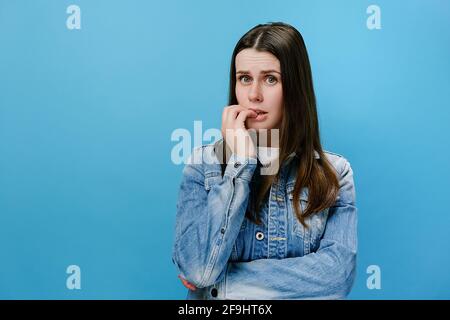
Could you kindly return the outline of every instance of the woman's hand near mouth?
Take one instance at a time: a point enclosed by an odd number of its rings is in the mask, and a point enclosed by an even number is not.
[[[249,107],[248,110],[252,110],[252,111],[256,112],[257,116],[257,117],[250,119],[252,120],[259,121],[263,121],[267,119],[267,112],[263,110],[256,108]]]
[[[247,158],[256,158],[256,151],[255,144],[245,125],[246,118],[255,118],[259,115],[253,110],[245,108],[239,105],[232,105],[224,108],[222,116],[222,135],[225,141],[234,154]]]

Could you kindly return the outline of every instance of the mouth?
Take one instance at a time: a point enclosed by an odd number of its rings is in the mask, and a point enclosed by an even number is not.
[[[268,112],[258,109],[254,108],[248,108],[248,109],[253,111],[257,113],[257,115],[263,114],[267,114]]]
[[[267,116],[268,112],[259,109],[253,108],[248,108],[248,109],[253,111],[258,115],[254,118],[247,118],[256,121],[263,121],[267,119]]]

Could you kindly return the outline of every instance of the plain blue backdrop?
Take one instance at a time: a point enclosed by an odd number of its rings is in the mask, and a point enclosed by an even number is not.
[[[179,280],[171,258],[177,196],[182,167],[171,162],[171,133],[179,127],[193,132],[194,120],[203,120],[203,129],[220,128],[221,110],[227,103],[229,62],[236,42],[249,29],[259,23],[282,21],[293,25],[303,34],[310,57],[317,99],[322,141],[325,149],[342,154],[349,160],[354,171],[359,219],[358,277],[349,299],[450,299],[450,291],[449,129],[450,117],[450,2],[442,0],[376,1],[229,1],[114,1],[110,0],[34,1],[0,1],[0,299],[184,299],[187,291]],[[67,7],[72,4],[81,7],[81,30],[70,30],[66,27]],[[381,8],[381,30],[368,30],[366,8],[373,3]],[[73,264],[81,267],[81,290],[68,290],[66,268]],[[381,269],[381,290],[368,290],[366,268],[377,264]]]

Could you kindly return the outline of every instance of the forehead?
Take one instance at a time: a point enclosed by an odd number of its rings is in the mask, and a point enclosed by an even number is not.
[[[259,72],[261,70],[266,70],[273,69],[280,72],[280,64],[278,59],[274,55],[269,52],[261,52],[251,48],[245,49],[239,52],[236,56],[235,62],[237,71],[242,70],[247,70],[255,72]]]

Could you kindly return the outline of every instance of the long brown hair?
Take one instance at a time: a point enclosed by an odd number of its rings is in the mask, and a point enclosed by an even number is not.
[[[273,22],[256,26],[243,35],[236,45],[232,55],[230,72],[229,95],[229,105],[238,104],[235,91],[236,79],[235,59],[237,54],[244,49],[250,48],[271,53],[280,61],[284,105],[282,121],[280,126],[279,157],[280,167],[287,160],[289,155],[295,153],[296,178],[293,193],[293,200],[295,213],[299,221],[306,227],[305,219],[310,216],[332,206],[336,199],[339,189],[339,183],[334,168],[327,160],[322,149],[320,139],[318,118],[310,64],[305,44],[302,36],[298,30],[287,24],[279,22]],[[257,169],[252,180],[249,204],[246,215],[253,223],[261,224],[259,213],[262,204],[268,196],[268,192],[274,180],[279,179],[280,169],[275,175],[260,175]],[[308,203],[305,212],[301,212],[300,203],[300,192],[304,187],[308,187]],[[315,150],[320,158],[315,157]],[[222,166],[222,171],[226,165],[226,162]]]

